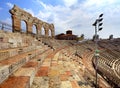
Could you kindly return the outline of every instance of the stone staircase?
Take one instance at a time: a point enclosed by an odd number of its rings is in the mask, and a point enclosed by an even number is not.
[[[0,43],[2,45],[4,45],[5,42],[8,43],[10,42],[10,39],[12,39],[11,43],[13,44],[13,47],[2,47],[0,51],[0,88],[30,88],[30,86],[31,86],[36,73],[38,68],[39,68],[44,60],[53,50],[46,45],[45,45],[41,42],[37,42],[35,39],[30,36],[18,34],[6,33],[2,31],[3,32],[0,32],[2,35],[1,34],[1,39],[2,39]],[[21,40],[22,40],[20,45],[17,44],[20,43],[17,39],[18,37],[20,38],[21,36]],[[8,35],[9,37],[7,41],[5,41],[5,39]],[[30,40],[31,38],[31,41],[27,42],[26,41]],[[28,39],[23,39],[26,38]]]
[[[43,39],[39,41],[33,36],[32,36],[25,34],[17,33],[5,32],[2,30],[0,30],[0,88],[93,88],[93,84],[91,83],[95,83],[95,70],[93,66],[94,60],[92,59],[94,54],[95,47],[93,41],[89,41],[78,43],[80,44],[75,44],[75,41],[71,41],[63,40],[63,41],[47,38],[49,39]],[[114,81],[119,84],[120,70],[119,49],[118,51],[114,51],[111,47],[109,50],[107,46],[105,46],[106,44],[109,46],[114,47],[115,50],[117,50],[116,45],[116,44],[112,43],[109,44],[106,42],[99,42],[101,43],[98,48],[103,52],[100,52],[101,57],[98,62],[99,63],[98,68],[100,71],[104,72],[104,76],[108,77],[112,81]],[[104,80],[103,80],[102,76],[98,75],[99,79],[100,87],[105,88],[110,88],[108,83]],[[119,43],[117,42],[117,47],[119,47]],[[117,81],[114,79],[118,79]],[[117,76],[112,76],[115,75]]]
[[[55,50],[50,46],[44,42],[36,41],[33,37],[21,34],[13,34],[5,33],[3,31],[4,36],[2,36],[3,38],[1,45],[4,45],[4,43],[12,44],[10,47],[9,45],[6,47],[1,47],[0,54],[0,88],[68,88],[92,88],[88,85],[83,85],[85,84],[80,85],[79,86],[78,81],[83,81],[84,78],[80,77],[77,72],[74,72],[75,68],[76,68],[71,61],[70,58],[76,58],[76,57],[71,55],[75,53],[75,51],[73,47],[72,49],[70,42],[66,41],[66,44],[64,40],[62,43],[62,45],[59,44],[60,40],[57,44],[57,41],[55,40],[49,40],[52,44],[50,45],[55,46]],[[6,35],[8,34],[9,36],[8,40],[4,41],[4,38],[8,36]],[[16,37],[20,37],[18,38],[21,39],[21,42],[18,41]],[[77,67],[78,69],[79,71],[79,67]],[[69,51],[72,50],[72,52]],[[31,42],[30,40],[31,38]],[[70,69],[69,67],[70,65]]]

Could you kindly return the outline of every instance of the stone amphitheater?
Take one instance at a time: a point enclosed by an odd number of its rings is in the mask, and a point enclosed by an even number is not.
[[[95,42],[92,40],[88,40],[80,42],[76,42],[75,40],[58,40],[54,39],[54,32],[55,32],[53,23],[52,25],[48,23],[44,22],[33,17],[33,20],[30,14],[22,10],[16,6],[15,6],[10,10],[12,17],[13,22],[11,33],[10,31],[0,30],[0,88],[95,88],[95,82],[96,78],[95,69],[95,60],[94,56],[95,48]],[[98,58],[98,82],[99,88],[120,88],[120,38],[115,38],[117,39],[103,39],[98,41],[98,49],[100,50],[100,54]],[[28,24],[28,26],[27,33],[23,33],[21,32],[19,22],[24,19]],[[36,35],[32,34],[32,32],[31,27],[32,23],[37,25],[38,31]],[[43,25],[45,30],[45,35],[43,36],[39,33],[41,33],[39,29]],[[48,36],[48,30],[51,30],[51,36]]]

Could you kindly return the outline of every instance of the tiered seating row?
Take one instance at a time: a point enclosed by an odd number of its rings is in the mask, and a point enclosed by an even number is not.
[[[120,58],[117,60],[116,60],[114,64],[115,64],[114,67],[114,69],[119,79],[120,79]]]
[[[1,73],[1,82],[0,82],[1,84],[2,80],[4,80],[15,71],[20,67],[25,64],[25,63],[29,61],[29,59],[30,59],[36,56],[36,54],[40,54],[41,50],[41,49],[38,48],[37,50],[34,50],[24,53],[14,56],[11,57],[0,61],[1,69],[4,69],[2,68],[6,69],[7,68],[3,68],[7,66],[8,68],[7,69],[8,71],[6,72],[10,72],[7,74],[3,71],[5,71],[7,70],[2,70]],[[3,78],[5,79],[2,79]]]
[[[110,80],[119,86],[120,86],[120,82],[119,84],[120,80],[116,75],[113,70],[106,65],[104,64],[99,63],[98,68],[99,71],[102,72],[103,76],[105,76]],[[103,66],[100,66],[101,65]]]
[[[101,75],[107,77],[107,79],[111,80],[111,81],[117,85],[120,86],[119,82],[120,80],[117,74],[115,73],[115,71],[114,71],[117,67],[115,67],[115,68],[113,67],[114,65],[115,64],[115,66],[117,65],[114,63],[116,60],[115,59],[111,59],[111,60],[107,59],[101,56],[101,57],[98,59],[98,69],[102,73]],[[95,64],[95,59],[93,60],[94,62],[93,62]],[[119,66],[118,64],[117,66]],[[114,68],[114,69],[113,69]]]
[[[25,64],[22,65],[22,67],[20,67],[14,72],[12,72],[12,76],[11,76],[5,81],[1,84],[0,83],[0,88],[30,88],[30,86],[31,86],[36,73],[38,69],[41,65],[44,60],[47,56],[48,55],[53,51],[50,49],[46,51],[43,52],[45,53],[39,53],[39,52],[38,50],[37,54],[33,53],[34,54],[37,55],[31,58],[26,58],[31,60],[26,61]]]

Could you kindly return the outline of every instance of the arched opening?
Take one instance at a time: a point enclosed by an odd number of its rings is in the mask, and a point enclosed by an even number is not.
[[[44,36],[45,36],[45,30],[42,26],[41,31],[41,35]]]
[[[52,35],[51,33],[53,32],[50,30],[47,32],[49,33],[49,37],[53,36]]]
[[[26,22],[23,20],[21,22],[21,32],[26,32],[27,26]]]
[[[32,29],[32,33],[35,34],[37,34],[37,29],[36,25],[33,25]]]

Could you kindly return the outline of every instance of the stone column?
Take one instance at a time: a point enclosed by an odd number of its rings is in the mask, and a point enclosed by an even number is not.
[[[46,23],[44,23],[43,28],[44,26],[45,33],[45,37],[48,37],[49,35],[49,25]]]
[[[21,22],[19,18],[15,15],[10,16],[12,17],[12,24],[13,30],[11,31],[16,32],[21,32],[21,28],[20,25],[21,27]]]
[[[42,26],[38,31],[38,36],[41,37],[42,37],[42,28],[41,30]],[[44,30],[44,32],[45,32],[45,31]]]
[[[42,25],[43,24],[38,24],[37,27],[37,36],[40,37],[41,37],[42,33],[41,31]]]
[[[27,34],[32,34],[33,33],[32,30],[32,24],[33,23],[29,22],[27,24]]]
[[[51,36],[54,37],[55,35],[54,24],[50,24]]]
[[[51,36],[54,37],[55,35],[55,31],[53,29],[51,32]]]
[[[49,36],[48,29],[45,29],[45,37],[48,37]]]

